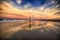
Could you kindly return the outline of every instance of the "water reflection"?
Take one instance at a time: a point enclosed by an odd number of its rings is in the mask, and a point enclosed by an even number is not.
[[[12,22],[0,22],[1,26],[1,32],[2,30],[1,35],[3,38],[5,36],[6,37],[10,36],[14,33],[20,30],[30,30],[28,31],[37,30],[41,32],[50,31],[51,31],[51,30],[56,32],[60,32],[60,22],[47,21],[43,21],[33,20],[30,21],[28,20],[20,21],[22,20],[17,21],[19,20]]]

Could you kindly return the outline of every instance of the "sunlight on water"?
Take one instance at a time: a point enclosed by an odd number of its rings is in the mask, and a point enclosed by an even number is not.
[[[2,30],[1,34],[3,34],[0,36],[5,36],[6,37],[10,36],[14,33],[20,30],[29,30],[30,31],[35,30],[39,30],[40,32],[51,31],[49,30],[53,31],[60,30],[60,22],[56,22],[46,21],[38,21],[36,20],[31,22],[31,28],[29,28],[29,24],[30,26],[29,21],[25,21],[27,20],[24,21],[20,22],[22,21],[9,22],[0,22],[1,26],[1,32]]]

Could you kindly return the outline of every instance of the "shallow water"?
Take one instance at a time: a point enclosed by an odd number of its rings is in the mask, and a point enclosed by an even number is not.
[[[7,39],[17,39],[28,40],[29,39],[34,40],[37,39],[35,40],[39,39],[44,40],[48,40],[52,39],[53,40],[57,40],[60,34],[60,22],[48,21],[44,21],[32,20],[33,21],[25,20],[21,21],[23,20],[15,20],[17,21],[9,22],[0,22],[0,25],[1,29],[0,27],[1,31],[1,36],[4,40],[4,38]]]

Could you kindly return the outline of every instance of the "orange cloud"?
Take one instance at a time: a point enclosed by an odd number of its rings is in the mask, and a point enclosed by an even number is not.
[[[60,16],[58,15],[54,15],[55,13],[60,11],[60,10],[59,10],[55,8],[47,8],[41,7],[37,10],[31,9],[20,9],[16,7],[15,7],[12,5],[6,2],[4,2],[0,5],[2,10],[0,10],[1,14],[0,12],[2,18],[28,18],[29,17],[41,19],[54,19],[58,18],[59,20]],[[38,10],[39,10],[39,11],[38,12]]]

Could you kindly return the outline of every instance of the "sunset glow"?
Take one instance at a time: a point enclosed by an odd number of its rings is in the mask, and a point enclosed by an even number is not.
[[[60,9],[59,11],[56,7],[52,8],[44,8],[43,6],[36,10],[34,9],[19,9],[15,7],[14,8],[11,4],[4,2],[1,4],[1,9],[3,10],[0,10],[1,14],[0,12],[2,18],[7,18],[5,17],[9,18],[6,16],[11,15],[13,15],[8,17],[11,18],[26,18],[30,17],[40,19],[44,18],[42,19],[57,19],[55,18],[59,19],[60,18],[60,14],[59,16],[54,14],[57,12],[60,12]],[[58,4],[57,6],[59,6]]]

